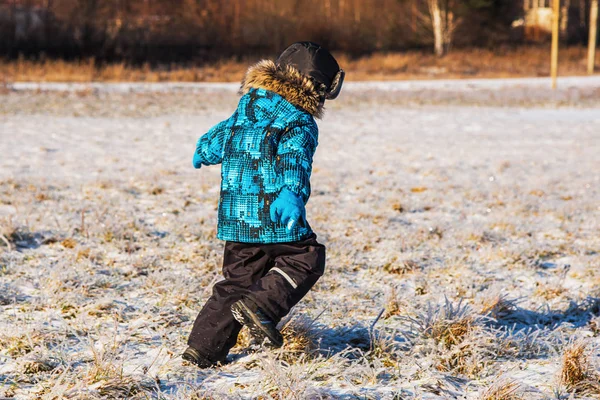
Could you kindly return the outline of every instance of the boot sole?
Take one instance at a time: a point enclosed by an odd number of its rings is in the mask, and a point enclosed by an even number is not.
[[[283,339],[280,333],[274,327],[275,333],[273,330],[265,328],[260,322],[260,321],[256,314],[240,300],[233,304],[231,307],[232,314],[237,321],[248,328],[251,336],[260,343],[264,342],[264,338],[268,339],[270,346],[277,348],[283,346]]]
[[[181,355],[182,359],[190,363],[195,365],[200,368],[209,368],[217,365],[204,357],[196,350],[190,347],[185,350],[183,354]]]

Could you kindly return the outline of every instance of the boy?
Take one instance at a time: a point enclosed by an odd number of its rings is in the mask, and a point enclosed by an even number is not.
[[[224,362],[229,351],[236,343],[239,330],[246,325],[253,340],[275,347],[283,346],[283,339],[276,327],[278,322],[301,300],[324,272],[325,262],[325,247],[318,243],[306,219],[305,205],[309,198],[312,160],[317,144],[318,129],[314,118],[322,116],[324,100],[338,97],[345,74],[330,53],[319,45],[309,42],[291,44],[275,62],[264,60],[249,68],[241,86],[241,98],[237,109],[231,117],[215,126],[199,139],[193,159],[194,168],[221,163],[222,178],[218,217],[218,238],[225,241],[223,272],[225,279],[214,285],[212,294],[198,315],[188,340],[189,346],[181,357],[203,369]]]

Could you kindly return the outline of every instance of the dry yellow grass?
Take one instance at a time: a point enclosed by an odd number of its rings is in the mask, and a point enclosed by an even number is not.
[[[318,338],[316,333],[312,328],[315,320],[304,318],[293,318],[281,329],[284,340],[284,346],[281,353],[281,359],[288,363],[293,363],[314,356],[315,351],[318,347]]]
[[[52,371],[57,367],[51,360],[45,359],[36,359],[25,363],[23,371],[26,374],[34,374]]]
[[[534,294],[548,300],[554,299],[562,295],[567,290],[563,287],[558,285],[540,284],[535,288]]]
[[[480,400],[520,400],[524,399],[522,392],[522,386],[517,381],[505,379],[501,379],[489,386],[481,395]]]
[[[16,357],[20,355],[24,355],[30,353],[35,347],[35,343],[40,343],[43,339],[43,333],[35,331],[27,335],[15,332],[13,335],[8,333],[0,335],[0,346],[4,351],[4,352],[12,357]]]
[[[495,319],[500,319],[507,316],[517,308],[515,302],[509,299],[504,295],[497,293],[494,294],[483,298],[481,302],[481,315],[486,315],[491,317]]]
[[[439,58],[429,52],[417,51],[386,53],[378,53],[358,58],[353,58],[345,54],[337,55],[341,65],[347,72],[347,80],[389,80],[445,78],[496,78],[538,76],[547,76],[549,72],[549,49],[542,46],[490,50],[484,49],[455,50],[443,58]],[[80,82],[121,82],[125,81],[152,82],[174,81],[183,82],[235,82],[240,80],[248,65],[257,59],[235,60],[230,59],[204,65],[188,66],[174,64],[152,67],[147,64],[140,66],[132,66],[122,63],[98,65],[93,60],[73,61],[54,60],[32,61],[21,59],[13,61],[0,61],[0,82],[27,81]],[[586,49],[581,47],[562,48],[560,54],[560,74],[565,75],[585,75]],[[600,65],[600,51],[596,63]]]
[[[238,348],[243,349],[247,348],[252,345],[252,341],[248,331],[247,329],[242,329],[239,334],[237,339],[236,346]]]
[[[89,387],[94,390],[103,398],[137,398],[141,399],[148,398],[148,392],[154,391],[155,387],[152,381],[138,379],[125,375],[102,379]]]
[[[340,57],[340,64],[347,67],[350,79],[359,80],[423,79],[438,78],[500,78],[549,75],[549,47],[525,47],[493,50],[483,49],[455,50],[443,58],[439,58],[428,52],[380,53],[353,60],[344,56]],[[582,47],[560,49],[560,74],[565,75],[584,75],[585,71],[586,50]],[[596,56],[596,64],[600,64],[600,55]]]
[[[484,329],[482,317],[474,313],[469,306],[463,305],[461,301],[452,304],[447,298],[445,304],[437,306],[429,305],[428,309],[415,317],[408,318],[416,325],[416,329],[424,340],[419,346],[423,346],[420,351],[436,355],[434,365],[437,370],[442,372],[459,374],[471,378],[478,378],[480,373],[484,370],[489,363],[488,352],[495,339]]]
[[[284,338],[284,346],[278,352],[280,359],[290,364],[312,357],[318,347],[317,338],[317,333],[312,328],[315,321],[307,318],[292,318],[280,329]],[[258,348],[258,343],[253,342],[252,338],[249,334],[247,328],[243,328],[238,336],[236,344],[236,349],[243,350],[247,349]]]
[[[39,62],[22,59],[12,61],[6,61],[0,62],[0,82],[15,81],[88,82],[122,82],[126,81],[145,82],[162,82],[166,81],[195,82],[202,81],[207,82],[230,81],[236,81],[240,79],[248,63],[229,60],[224,60],[217,63],[199,67],[189,67],[178,65],[168,65],[154,68],[147,64],[140,66],[131,66],[124,63],[118,63],[102,65],[96,65],[93,59],[80,61],[46,60]]]
[[[383,319],[387,319],[391,317],[397,315],[401,315],[402,307],[398,298],[397,292],[395,287],[392,287],[390,293],[386,296],[385,307],[385,311],[382,317]]]
[[[393,257],[390,261],[383,265],[383,270],[391,274],[395,274],[402,275],[419,270],[419,266],[417,262],[412,260],[400,260],[399,261],[397,257]]]
[[[444,322],[432,325],[429,335],[439,343],[443,344],[448,349],[461,343],[466,336],[471,332],[474,326],[473,324],[473,320],[469,315],[451,322]]]
[[[582,340],[579,340],[569,345],[564,351],[562,361],[562,366],[560,378],[561,384],[565,386],[568,391],[577,393],[581,395],[600,396],[600,376],[590,363],[590,352],[588,348],[588,343]]]

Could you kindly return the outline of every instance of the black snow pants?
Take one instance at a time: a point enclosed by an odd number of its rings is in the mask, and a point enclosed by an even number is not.
[[[251,307],[259,307],[275,322],[279,322],[307,293],[322,275],[325,267],[325,246],[316,242],[316,235],[312,235],[302,241],[272,244],[265,244],[226,242],[224,251],[223,268],[224,280],[218,282],[214,285],[212,295],[207,301],[197,317],[187,343],[213,362],[223,362],[231,348],[235,345],[242,326],[233,317],[229,307],[235,302],[243,298]]]

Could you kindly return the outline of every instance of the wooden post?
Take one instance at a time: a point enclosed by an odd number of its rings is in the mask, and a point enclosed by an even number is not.
[[[588,57],[587,70],[588,74],[593,74],[594,70],[595,62],[595,55],[597,35],[598,9],[598,0],[592,0],[591,4],[590,15],[590,26],[588,42]]]
[[[560,0],[553,0],[553,5],[552,38],[551,61],[551,69],[552,85],[552,89],[556,89],[557,85],[558,56],[559,22],[560,4]]]

